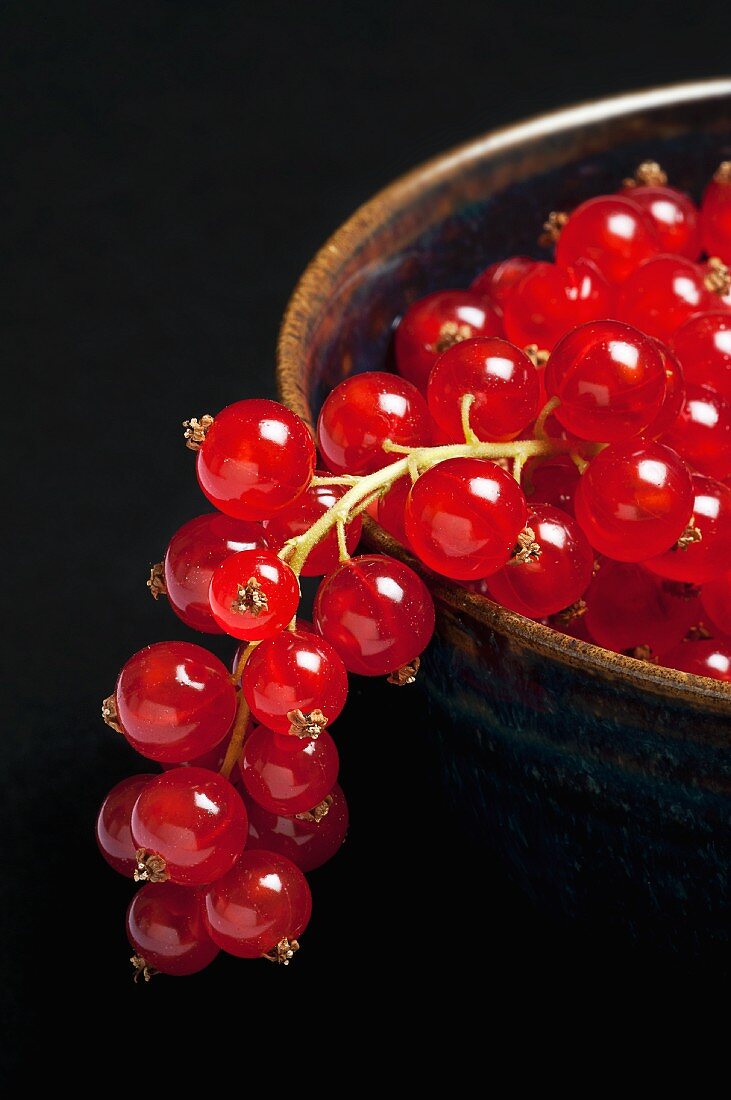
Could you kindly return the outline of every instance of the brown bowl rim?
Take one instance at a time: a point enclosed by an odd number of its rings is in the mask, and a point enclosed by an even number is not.
[[[279,393],[284,403],[312,426],[312,413],[301,381],[303,366],[301,351],[307,332],[307,317],[332,291],[344,255],[350,255],[416,189],[457,172],[462,165],[495,152],[580,125],[593,124],[639,112],[731,95],[731,78],[718,77],[619,94],[541,114],[482,134],[418,165],[377,192],[337,228],[311,260],[299,280],[285,310],[278,339],[276,378]],[[519,615],[430,572],[371,519],[365,519],[367,542],[379,551],[408,562],[425,579],[435,598],[543,655],[559,659],[587,673],[620,675],[654,694],[668,695],[715,710],[726,710],[731,702],[731,684],[638,660],[571,637]]]

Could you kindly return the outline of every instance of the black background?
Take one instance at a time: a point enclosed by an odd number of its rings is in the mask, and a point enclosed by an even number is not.
[[[96,807],[111,784],[140,766],[123,741],[101,725],[98,708],[126,657],[146,643],[187,632],[144,588],[147,571],[181,521],[206,510],[180,437],[180,421],[248,395],[273,393],[273,346],[286,299],[306,262],[325,237],[372,191],[425,157],[488,128],[552,106],[626,89],[722,73],[728,62],[728,22],[719,6],[613,3],[604,16],[566,4],[470,2],[269,2],[26,3],[0,7],[1,261],[7,277],[0,301],[4,383],[2,418],[7,490],[4,514],[5,682],[9,697],[2,707],[3,841],[0,939],[6,955],[0,986],[7,1005],[1,1042],[12,1057],[60,1038],[75,1065],[99,1032],[112,1057],[144,1071],[156,1058],[142,1053],[169,1017],[175,1027],[216,1027],[220,993],[236,990],[241,998],[241,1041],[282,1042],[291,1054],[375,997],[380,1007],[375,1022],[353,1038],[378,1051],[404,1014],[421,1026],[448,1016],[467,1024],[460,995],[467,990],[488,1011],[522,1022],[537,1003],[551,1010],[559,998],[594,1007],[619,990],[626,1008],[670,991],[675,1005],[702,998],[717,961],[667,959],[586,929],[558,928],[537,913],[448,821],[430,764],[419,701],[372,684],[354,687],[354,707],[389,707],[370,736],[355,737],[341,719],[342,778],[354,817],[350,843],[332,865],[313,876],[316,912],[299,957],[289,970],[222,959],[199,978],[132,987],[123,922],[130,887],[97,857],[92,834]],[[80,984],[81,1013],[67,1013],[65,990]]]

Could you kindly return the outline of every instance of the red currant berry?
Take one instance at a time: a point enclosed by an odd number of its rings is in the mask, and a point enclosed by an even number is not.
[[[557,454],[547,457],[537,457],[526,463],[523,473],[523,486],[528,502],[546,504],[558,508],[572,516],[574,515],[574,496],[579,480],[579,473],[577,467],[568,455]]]
[[[268,544],[261,524],[231,518],[217,513],[209,513],[189,521],[174,534],[168,546],[164,563],[165,583],[169,604],[182,621],[195,630],[210,633],[222,633],[212,616],[208,599],[211,576],[216,567],[230,555],[248,549],[264,548]]]
[[[694,494],[694,504],[691,522],[694,529],[700,533],[700,540],[696,542],[694,532],[689,532],[687,537],[681,539],[680,545],[644,562],[645,567],[661,576],[695,585],[703,584],[722,575],[731,560],[731,488],[721,482],[695,473],[692,478]]]
[[[317,738],[299,738],[272,732],[260,725],[247,738],[240,765],[244,787],[251,798],[265,809],[273,813],[292,815],[310,810],[321,802],[331,791],[337,779],[339,767],[338,753],[334,741],[326,730],[322,730]]]
[[[617,317],[647,334],[667,342],[677,329],[689,320],[694,314],[711,308],[711,296],[704,283],[704,272],[701,266],[680,256],[660,255],[647,261],[630,274],[623,284],[618,298]]]
[[[674,333],[671,346],[681,364],[687,381],[697,385],[707,385],[719,392],[726,400],[731,400],[731,314],[717,311],[698,315],[691,319]]]
[[[341,788],[336,783],[329,795],[330,802],[326,814],[318,819],[311,814],[287,816],[266,811],[251,799],[247,806],[249,817],[249,831],[246,851],[263,849],[279,854],[289,859],[304,872],[309,872],[321,866],[334,856],[343,844],[348,829],[349,817],[347,804]]]
[[[141,791],[148,782],[155,778],[155,774],[140,774],[126,778],[112,788],[100,808],[96,825],[96,838],[102,856],[113,869],[131,878],[136,868],[135,852],[136,848],[131,836],[130,821],[133,807]]]
[[[671,187],[663,186],[637,186],[622,194],[644,209],[652,219],[661,251],[685,257],[691,260],[697,260],[701,250],[699,215],[694,203],[688,195]]]
[[[662,360],[665,374],[665,393],[662,405],[658,414],[645,431],[645,435],[650,438],[657,438],[670,429],[675,423],[685,400],[686,388],[683,370],[677,357],[671,350],[659,341],[655,341]]]
[[[731,570],[725,572],[716,579],[704,585],[701,594],[701,600],[704,611],[715,628],[723,633],[731,633]]]
[[[172,763],[162,762],[163,771],[178,767],[195,767],[204,768],[216,772],[220,770],[224,762],[230,741],[230,737],[228,736],[210,751],[185,761]]]
[[[149,883],[136,893],[127,911],[127,932],[130,943],[139,959],[140,970],[143,966],[167,975],[182,976],[194,974],[208,966],[219,953],[219,948],[210,938],[205,925],[202,892],[169,883]]]
[[[291,723],[287,716],[293,709],[306,713],[320,709],[330,724],[340,715],[346,700],[348,687],[347,673],[341,658],[327,641],[314,633],[286,630],[278,636],[258,646],[247,661],[242,680],[243,692],[254,716],[269,729],[284,734],[289,734]]]
[[[502,339],[484,337],[461,342],[446,351],[438,358],[430,376],[427,392],[429,410],[439,427],[454,440],[463,441],[461,414],[462,398],[471,393],[475,399],[470,411],[470,424],[479,438],[487,440],[507,440],[515,438],[535,417],[538,410],[540,388],[536,370],[526,353]]]
[[[334,473],[369,474],[395,461],[393,455],[385,451],[382,445],[387,440],[405,446],[429,445],[431,438],[431,419],[423,397],[411,383],[397,376],[383,372],[368,372],[349,377],[335,388],[325,401],[318,420],[318,444],[326,464]]]
[[[509,339],[521,347],[534,342],[539,348],[552,349],[558,340],[570,329],[587,322],[614,315],[614,290],[591,260],[578,259],[574,264],[564,269],[550,263],[536,263],[520,282],[510,292],[504,305],[504,328]]]
[[[252,399],[238,402],[227,407],[216,416],[198,453],[197,470],[199,483],[205,495],[221,511],[237,519],[258,520],[269,518],[300,496],[309,485],[315,468],[315,448],[310,432],[302,420],[282,405],[272,400]]]
[[[433,601],[427,588],[413,570],[395,559],[380,555],[362,555],[341,564],[320,586],[315,600],[314,619],[317,628],[339,653],[349,671],[368,676],[386,675],[413,660],[426,648],[434,629],[435,618]]]
[[[590,636],[602,647],[620,652],[648,646],[653,656],[660,655],[677,644],[698,619],[698,599],[685,594],[682,587],[663,582],[640,565],[603,560],[584,597],[587,607],[584,617]]]
[[[686,387],[685,401],[672,427],[662,438],[662,442],[676,450],[692,468],[711,477],[722,479],[731,475],[731,403],[709,388],[691,384]]]
[[[182,767],[168,771],[149,782],[141,792],[132,811],[131,825],[132,837],[137,848],[159,856],[165,861],[165,870],[171,881],[183,885],[197,886],[212,882],[231,868],[244,848],[248,827],[246,811],[240,796],[229,782],[220,775],[202,768]]]
[[[527,524],[533,531],[541,552],[536,560],[506,565],[488,579],[488,588],[492,598],[509,609],[531,618],[538,618],[551,615],[568,607],[581,597],[591,581],[594,564],[594,553],[580,527],[570,516],[551,506],[538,504],[528,508]]]
[[[676,543],[688,523],[692,512],[694,496],[690,472],[681,458],[673,451],[659,443],[638,441],[606,447],[594,458],[580,480],[575,499],[575,515],[592,545],[601,553],[620,561],[641,561],[662,553]]]
[[[227,634],[247,641],[268,639],[283,630],[296,612],[300,597],[298,580],[291,567],[269,550],[249,550],[229,557],[216,568],[211,580],[209,597],[212,613],[216,621]]]
[[[380,525],[385,530],[403,546],[408,547],[408,540],[405,529],[405,508],[410,488],[410,482],[408,478],[404,477],[395,482],[389,491],[379,500],[377,518]]]
[[[508,561],[526,521],[526,503],[524,494],[513,477],[494,463],[479,458],[453,458],[440,463],[423,473],[411,488],[406,509],[406,527],[410,545],[427,566],[440,574],[459,580],[476,579],[494,573]]]
[[[475,278],[470,287],[472,292],[486,298],[495,306],[499,308],[504,308],[505,303],[515,285],[536,265],[537,261],[527,256],[517,255],[490,265]]]
[[[659,240],[652,217],[640,206],[627,197],[605,195],[588,200],[575,209],[562,229],[556,249],[556,263],[565,268],[580,259],[590,259],[611,283],[622,283],[639,264],[660,252]]]
[[[673,668],[688,673],[707,677],[726,682],[731,682],[731,640],[722,638],[696,641],[684,641],[673,650],[664,656],[663,663],[666,667]]]
[[[298,867],[285,857],[263,850],[245,851],[234,868],[210,887],[205,893],[205,913],[209,934],[216,944],[227,952],[238,957],[255,958],[272,951],[283,940],[297,940],[308,924],[311,913],[311,895],[306,879]]]
[[[395,337],[395,350],[397,370],[403,376],[424,392],[432,368],[438,356],[449,347],[462,340],[480,336],[502,335],[502,325],[498,314],[481,294],[465,290],[447,290],[437,292],[415,302],[409,307],[397,327]]]
[[[347,486],[322,486],[312,486],[292,505],[284,509],[268,522],[266,529],[269,544],[278,550],[290,539],[305,533],[317,520],[334,506],[347,491]],[[336,567],[339,561],[339,551],[336,532],[333,527],[310,552],[302,568],[302,576],[323,576]],[[362,519],[357,515],[345,528],[346,544],[349,554],[354,552],[360,539],[362,530]],[[315,471],[320,476],[328,476],[320,471]]]
[[[131,657],[121,670],[116,687],[116,704],[119,721],[126,739],[140,754],[156,761],[176,763],[199,755],[213,748],[225,737],[232,725],[236,709],[236,693],[224,665],[212,654],[198,645],[184,642],[161,642],[147,647]]]
[[[711,256],[718,256],[726,263],[731,263],[731,162],[723,162],[707,187],[702,200],[700,216],[703,248]]]
[[[554,415],[567,430],[582,439],[603,442],[618,442],[632,437],[647,427],[659,413],[665,394],[665,376],[664,365],[655,341],[628,325],[613,321],[595,321],[574,329],[557,344],[547,364],[545,378],[548,393],[561,399]]]

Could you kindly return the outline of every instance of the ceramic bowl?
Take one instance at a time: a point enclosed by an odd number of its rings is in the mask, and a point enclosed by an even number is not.
[[[728,915],[727,884],[731,725],[731,685],[654,666],[562,635],[429,574],[371,521],[364,534],[368,545],[419,568],[435,598],[438,626],[419,678],[430,703],[431,733],[439,745],[446,787],[467,828],[504,861],[514,878],[543,907],[557,913],[620,924],[637,935],[678,945],[707,943],[723,937]],[[390,362],[393,323],[413,300],[439,288],[466,286],[485,265],[515,252],[545,256],[535,242],[546,213],[615,189],[643,158],[657,159],[673,183],[698,195],[720,160],[731,158],[731,80],[714,80],[625,95],[560,111],[482,136],[415,169],[368,201],[323,246],[303,275],[284,317],[278,352],[278,378],[282,400],[312,424],[331,387],[352,372],[385,368]]]

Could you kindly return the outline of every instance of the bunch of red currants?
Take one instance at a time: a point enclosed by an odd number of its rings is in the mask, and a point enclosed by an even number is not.
[[[378,553],[353,556],[367,511],[429,570],[459,582],[512,610],[581,639],[681,670],[731,680],[731,375],[731,164],[721,165],[698,211],[688,196],[668,186],[660,167],[647,161],[617,195],[589,199],[568,216],[552,213],[543,229],[557,246],[554,264],[517,256],[487,268],[467,290],[443,290],[412,304],[395,330],[397,374],[373,372],[351,376],[331,391],[320,413],[316,447],[306,424],[276,401],[248,400],[185,424],[187,445],[196,452],[199,487],[218,511],[192,520],[176,532],[148,584],[191,629],[239,639],[231,673],[212,653],[190,642],[156,643],[134,655],[123,668],[102,715],[139,753],[165,770],[128,777],[110,792],[100,810],[96,832],[102,854],[115,869],[145,884],[135,895],[126,917],[136,976],[195,973],[220,951],[288,963],[309,920],[312,902],[305,875],[337,853],[348,827],[348,809],[338,778],[338,751],[329,730],[346,703],[348,672],[410,684],[434,629],[434,605],[421,576],[401,561]],[[298,617],[301,576],[321,576],[311,623]]]

